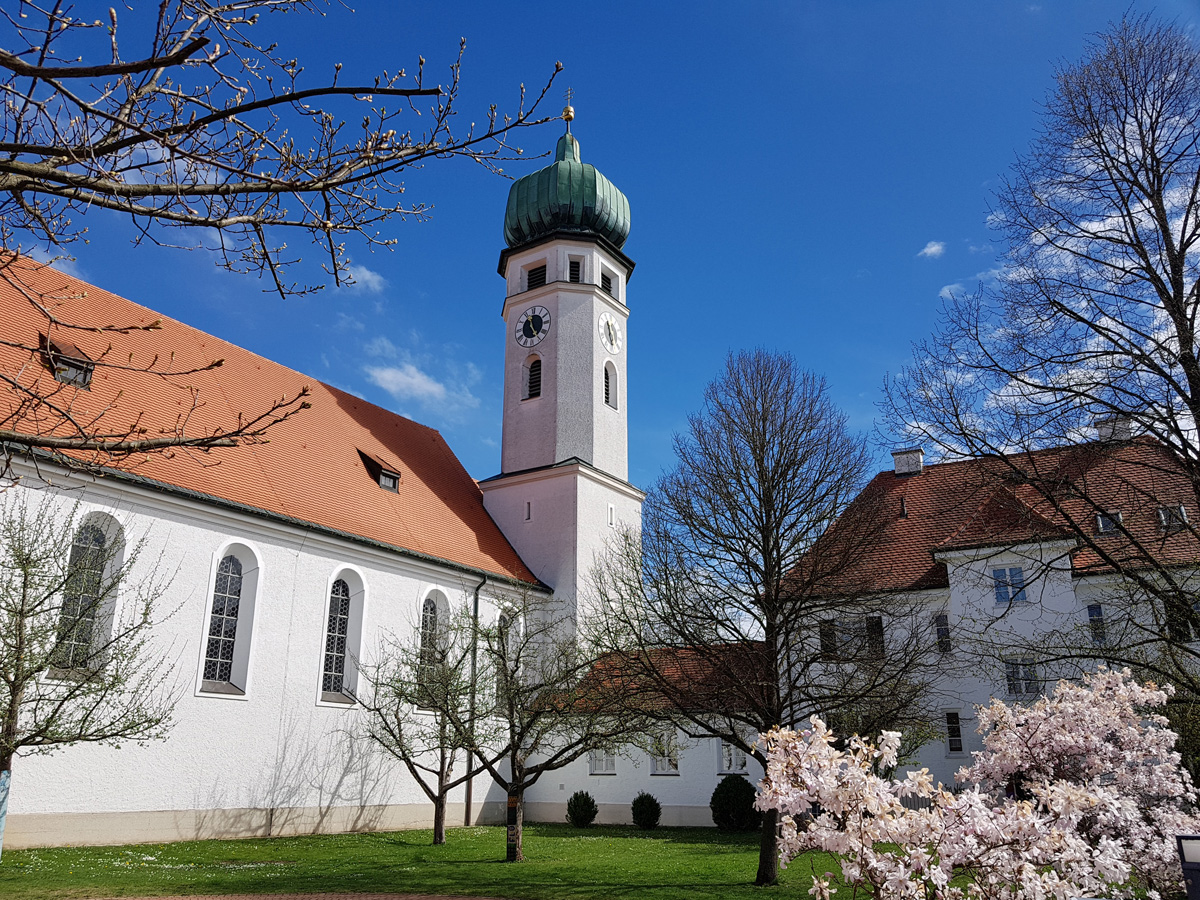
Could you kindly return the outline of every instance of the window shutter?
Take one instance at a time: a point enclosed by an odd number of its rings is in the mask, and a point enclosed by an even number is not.
[[[612,282],[611,277],[607,274],[602,274],[600,284],[601,290],[613,297]]]
[[[578,260],[569,260],[569,282],[574,283],[579,283],[581,280],[581,262]]]
[[[543,287],[546,283],[546,278],[547,270],[545,265],[529,269],[527,279],[527,290]]]
[[[542,375],[542,360],[536,359],[531,362],[528,372],[528,389],[526,399],[539,397],[541,393]]]

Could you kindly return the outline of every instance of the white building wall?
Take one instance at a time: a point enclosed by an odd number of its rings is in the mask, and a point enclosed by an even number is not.
[[[77,504],[79,517],[95,510],[111,514],[122,524],[127,543],[146,542],[137,565],[117,602],[129,595],[129,581],[167,576],[168,586],[157,604],[152,646],[172,661],[165,674],[176,697],[174,724],[165,740],[108,747],[82,743],[48,755],[20,754],[16,760],[5,845],[15,847],[55,843],[114,843],[130,840],[161,840],[217,834],[240,835],[402,827],[431,823],[432,807],[401,766],[369,744],[362,731],[362,707],[321,701],[320,681],[330,582],[340,570],[351,566],[366,585],[359,654],[369,661],[384,634],[410,634],[417,626],[422,599],[433,589],[441,590],[453,606],[469,597],[479,578],[294,526],[107,480],[61,494],[32,480],[5,493],[4,502],[51,502],[66,514]],[[260,563],[245,696],[200,691],[200,675],[209,616],[216,555],[232,541],[254,548]],[[476,786],[475,803],[498,802],[483,780]],[[462,791],[457,792],[450,821],[462,821]]]

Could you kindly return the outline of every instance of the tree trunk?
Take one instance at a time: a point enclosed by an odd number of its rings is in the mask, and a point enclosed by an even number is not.
[[[11,781],[11,755],[9,755],[8,765],[4,768],[0,770],[0,854],[2,854],[5,825]]]
[[[441,845],[446,843],[446,818],[447,796],[445,793],[440,793],[434,803],[433,838],[433,845]]]
[[[755,884],[759,886],[775,885],[778,880],[778,810],[771,809],[763,812],[760,840],[760,847],[759,864]]]
[[[510,785],[507,805],[508,821],[506,862],[524,861],[522,849],[523,825],[523,788]]]

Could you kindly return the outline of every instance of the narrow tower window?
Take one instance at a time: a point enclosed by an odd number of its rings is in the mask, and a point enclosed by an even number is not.
[[[527,370],[527,386],[526,394],[524,399],[532,399],[540,396],[542,387],[542,362],[539,358],[535,358],[530,361]]]
[[[547,268],[544,264],[528,270],[527,279],[527,290],[543,287],[546,283]]]
[[[611,296],[614,296],[611,276],[606,273],[601,274],[600,284],[601,290]]]
[[[569,282],[574,283],[579,283],[581,280],[581,261],[576,259],[571,259],[569,262]]]
[[[617,376],[614,365],[610,362],[606,362],[604,368],[603,376],[604,382],[603,381],[604,400],[605,404],[614,409],[618,409],[618,391]]]

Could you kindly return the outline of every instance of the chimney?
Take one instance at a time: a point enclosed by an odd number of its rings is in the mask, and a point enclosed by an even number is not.
[[[923,470],[923,449],[919,447],[902,448],[892,451],[894,462],[894,471],[897,476],[906,475],[920,475]]]
[[[1095,425],[1096,433],[1098,441],[1126,441],[1132,439],[1132,428],[1133,424],[1131,416],[1125,413],[1115,413],[1095,418]]]

